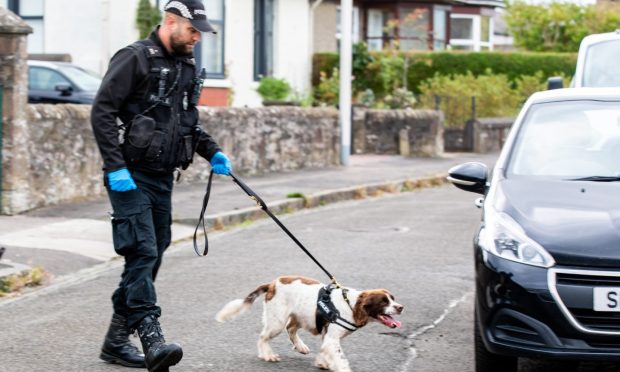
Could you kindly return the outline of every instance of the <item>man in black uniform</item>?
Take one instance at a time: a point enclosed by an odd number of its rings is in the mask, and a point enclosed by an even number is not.
[[[204,7],[201,0],[177,0],[166,3],[163,22],[147,38],[122,49],[113,56],[92,108],[91,123],[104,163],[104,181],[113,210],[112,220],[114,249],[126,259],[120,283],[112,297],[114,313],[99,357],[108,362],[133,367],[147,367],[149,371],[166,371],[181,360],[183,353],[180,345],[174,343],[166,344],[158,321],[161,311],[157,304],[154,282],[165,250],[171,242],[171,197],[174,169],[189,167],[195,151],[210,162],[215,173],[226,175],[231,172],[231,163],[212,138],[199,125],[196,106],[204,77],[197,78],[193,55],[193,46],[201,40],[201,32],[215,32],[207,20]],[[129,333],[138,330],[144,355],[128,340]]]

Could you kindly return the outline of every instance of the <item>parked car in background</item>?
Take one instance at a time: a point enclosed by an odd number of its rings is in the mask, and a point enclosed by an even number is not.
[[[584,38],[580,45],[575,75],[571,84],[572,87],[620,87],[620,54],[620,29],[614,32],[589,35]]]
[[[73,64],[64,62],[38,61],[28,60],[28,99],[29,103],[76,103],[91,104],[94,100],[97,91],[101,82],[101,78],[95,74]]]
[[[620,30],[616,30],[615,32],[587,35],[580,44],[577,60],[576,70],[572,80],[569,87],[579,88],[584,87],[620,87],[620,65],[616,62],[620,60]],[[547,89],[559,89],[563,87],[563,78],[558,76],[548,78],[547,83]]]
[[[482,210],[482,220],[474,239],[476,283],[474,327],[476,372],[517,371],[518,357],[525,357],[576,360],[620,361],[620,160],[620,89],[605,88],[553,89],[536,93],[529,98],[516,120],[492,173],[482,163],[466,163],[450,169],[448,179],[459,188],[484,195],[476,203]]]

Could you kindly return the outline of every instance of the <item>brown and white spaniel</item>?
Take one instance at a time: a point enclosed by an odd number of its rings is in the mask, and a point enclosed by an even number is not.
[[[314,364],[319,368],[342,372],[350,371],[349,363],[345,357],[339,340],[353,332],[333,323],[327,323],[320,333],[317,329],[317,300],[319,292],[325,285],[316,280],[299,276],[282,276],[270,283],[261,285],[244,299],[233,300],[224,306],[215,317],[218,322],[228,321],[249,310],[256,298],[264,294],[263,329],[257,343],[258,357],[267,361],[276,362],[281,359],[271,348],[269,341],[286,329],[294,349],[303,354],[308,354],[310,350],[298,335],[298,330],[303,328],[314,335],[322,334],[323,340]],[[348,304],[343,295],[342,289],[336,288],[331,293],[331,300],[340,313],[341,318],[359,328],[371,321],[379,322],[391,328],[400,327],[400,322],[392,318],[403,311],[403,306],[395,302],[391,293],[384,289],[378,289],[359,291],[346,287]]]

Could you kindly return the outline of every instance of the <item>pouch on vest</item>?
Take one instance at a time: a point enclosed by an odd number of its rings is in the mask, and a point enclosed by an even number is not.
[[[125,137],[125,141],[123,147],[124,154],[128,160],[132,162],[139,161],[143,156],[152,141],[155,129],[156,123],[154,119],[150,117],[142,115],[136,115],[129,126],[129,132]]]

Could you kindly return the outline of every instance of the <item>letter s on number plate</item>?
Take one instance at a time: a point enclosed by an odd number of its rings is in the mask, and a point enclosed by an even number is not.
[[[620,312],[620,287],[593,287],[593,302],[595,311]]]

